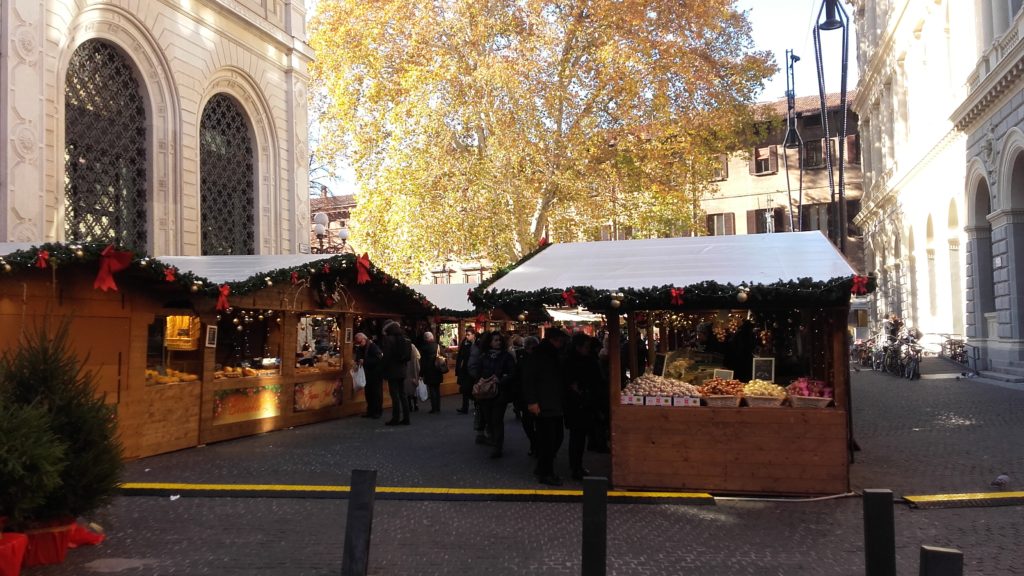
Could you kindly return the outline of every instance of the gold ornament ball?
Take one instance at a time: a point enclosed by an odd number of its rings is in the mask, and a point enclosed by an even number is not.
[[[219,322],[221,319],[222,318],[220,314],[219,314],[217,315],[216,316],[216,320]]]
[[[11,271],[11,267],[9,264],[5,263],[4,262],[3,268],[4,272],[9,272]]]
[[[273,285],[273,284],[272,280],[268,277],[264,279],[268,287]]]
[[[237,331],[242,331],[243,329],[244,328],[240,325],[238,326],[237,327]]]
[[[737,294],[737,300],[742,303],[742,302],[746,302],[748,298],[748,295],[746,291],[742,291]]]
[[[84,252],[80,249],[76,249],[74,253],[76,257],[80,258],[84,257]]]
[[[148,259],[141,259],[139,263],[140,267],[144,267],[143,268],[147,267],[149,263]]]
[[[240,324],[240,320],[238,318],[234,318],[232,322],[234,323],[232,324],[238,325]]]
[[[265,319],[263,315],[262,314],[258,316],[258,320],[261,321],[263,321]]]
[[[522,314],[519,314],[517,318],[521,322],[525,321],[526,317],[526,315],[521,313]]]
[[[617,299],[612,299],[609,305],[613,308],[618,308],[621,306],[621,302]]]
[[[280,324],[281,323],[281,319],[282,318],[278,317],[276,318],[276,322]]]
[[[199,286],[195,284],[193,284],[190,288],[191,292],[193,293],[197,293],[199,290]]]

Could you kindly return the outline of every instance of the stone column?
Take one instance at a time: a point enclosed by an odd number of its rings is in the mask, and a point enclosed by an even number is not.
[[[993,33],[991,0],[975,0],[975,20],[977,39],[978,58],[980,59],[985,52],[991,45],[993,41]]]
[[[966,330],[968,338],[988,338],[984,313],[994,311],[994,299],[992,269],[992,229],[988,226],[966,227],[968,238],[966,260],[967,285],[966,298],[967,324]]]
[[[46,76],[43,48],[45,40],[44,3],[34,0],[6,0],[0,3],[0,134],[7,141],[0,159],[0,241],[34,242],[57,239],[47,234],[46,201],[53,188],[46,185],[44,155],[46,112],[45,108]]]
[[[1008,0],[989,0],[991,8],[992,29],[993,35],[993,41],[1003,35],[1009,27],[1010,20]]]
[[[1024,308],[1019,303],[1024,293],[1024,288],[1018,280],[1017,274],[1024,269],[1024,210],[999,210],[991,216],[992,230],[993,293],[998,321],[998,338],[1020,339],[1024,333]]]

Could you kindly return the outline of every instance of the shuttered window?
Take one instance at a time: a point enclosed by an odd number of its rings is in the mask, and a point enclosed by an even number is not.
[[[711,236],[724,235],[735,235],[735,215],[732,213],[719,213],[717,214],[708,214],[706,218],[707,235]]]
[[[774,174],[778,172],[778,167],[777,146],[773,145],[766,147],[756,148],[753,153],[750,162],[749,170],[751,175],[761,175]]]

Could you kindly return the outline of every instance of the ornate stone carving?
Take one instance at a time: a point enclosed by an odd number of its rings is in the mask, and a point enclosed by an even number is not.
[[[17,28],[13,35],[13,44],[15,51],[24,62],[33,66],[36,64],[39,52],[39,48],[35,33],[29,25],[22,25]]]
[[[987,127],[986,133],[980,147],[981,152],[979,156],[983,163],[986,174],[991,195],[990,201],[993,202],[992,206],[995,207],[995,191],[997,187],[999,174],[998,173],[999,158],[1001,153],[1001,144],[996,135],[996,127],[994,122],[990,121]]]
[[[38,153],[36,134],[27,124],[23,123],[14,128],[13,141],[15,151],[20,158],[30,165],[34,164]]]

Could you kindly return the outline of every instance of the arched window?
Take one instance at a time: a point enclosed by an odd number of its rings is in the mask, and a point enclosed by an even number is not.
[[[200,131],[202,255],[255,254],[254,153],[248,120],[237,102],[226,94],[216,94],[206,105],[202,115]]]
[[[65,82],[65,232],[67,241],[113,243],[140,251],[147,251],[147,125],[146,110],[135,71],[128,59],[115,46],[99,40],[89,40],[82,44],[71,56]]]

